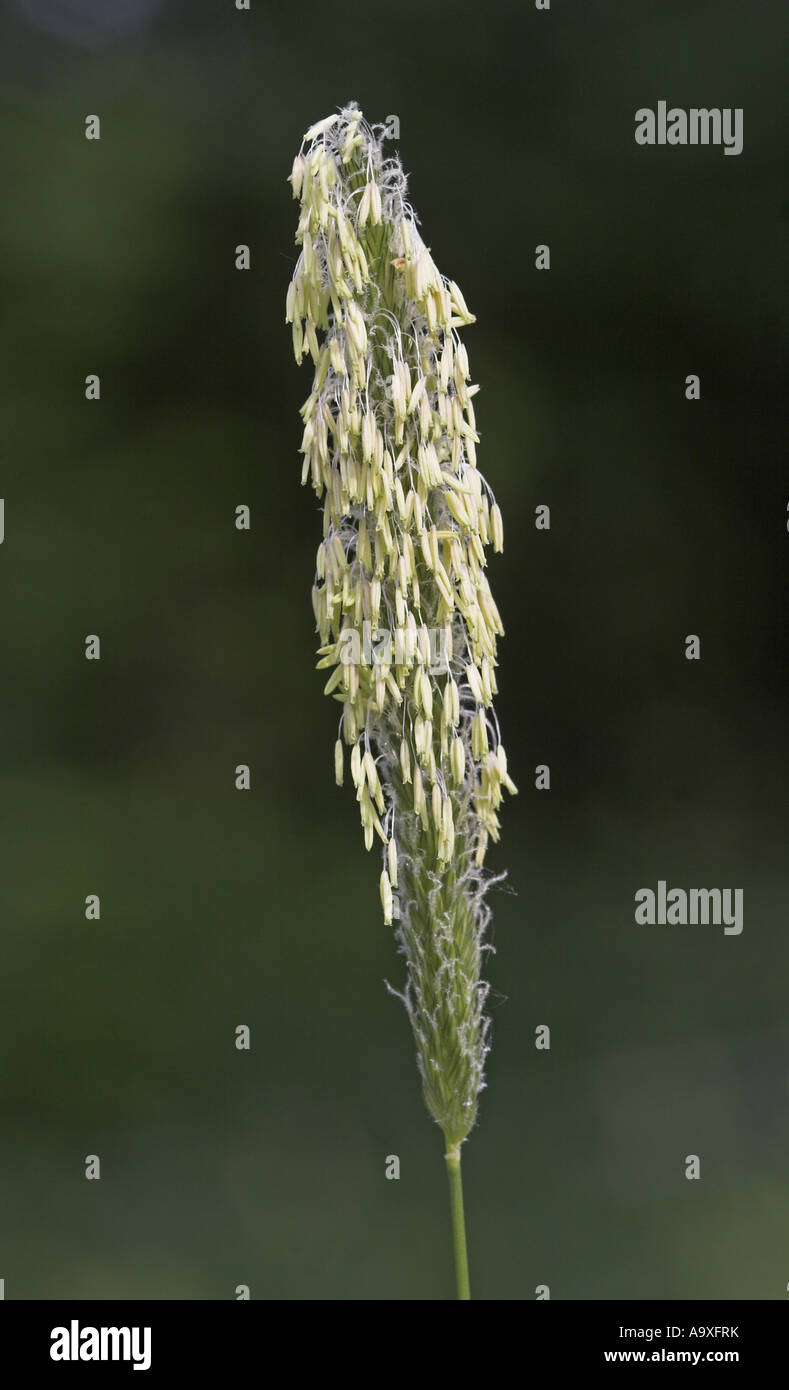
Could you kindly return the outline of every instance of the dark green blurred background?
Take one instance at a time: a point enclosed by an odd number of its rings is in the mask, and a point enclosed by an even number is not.
[[[528,1299],[546,1282],[553,1298],[785,1298],[789,1276],[789,942],[787,938],[787,486],[779,366],[785,342],[784,5],[740,0],[555,2],[544,14],[527,1],[346,7],[118,0],[5,0],[0,21],[3,213],[0,222],[2,373],[2,800],[0,1267],[7,1298],[232,1298],[242,1282],[257,1299],[433,1299],[452,1294],[441,1136],[424,1114],[406,1018],[383,984],[403,977],[377,901],[378,858],[364,856],[352,794],[333,785],[334,706],[320,694],[309,594],[321,522],[312,495],[299,489],[299,405],[309,389],[282,319],[297,215],[285,179],[304,128],[353,97],[373,120],[399,115],[401,151],[428,245],[479,317],[466,339],[479,394],[480,462],[504,510],[507,548],[490,575],[505,620],[498,706],[520,796],[505,808],[503,840],[490,861],[510,875],[494,902],[493,1047],[478,1128],[464,1151],[473,1290],[484,1299]],[[635,146],[634,110],[670,104],[744,107],[744,154]],[[743,887],[746,930],[636,927],[633,894],[662,877],[679,886]],[[84,377],[101,374],[101,403],[84,401]],[[101,663],[83,659],[86,634],[102,636]],[[252,791],[234,791],[234,766],[251,765]],[[101,922],[84,920],[85,894],[101,894]],[[83,139],[85,115],[101,115],[101,143]],[[689,632],[702,636],[702,663],[683,659]],[[534,246],[551,244],[551,272],[534,270]],[[534,766],[551,765],[552,791],[534,790]],[[252,506],[252,532],[234,530],[237,504]],[[684,400],[686,374],[701,375],[702,401]],[[533,529],[537,504],[552,506],[551,532]],[[236,244],[252,247],[250,273],[234,270]],[[685,1181],[686,1154],[701,1156],[701,1182]],[[534,1027],[548,1023],[553,1049],[535,1051]],[[84,1179],[88,1153],[101,1155],[102,1181]],[[386,1155],[400,1155],[401,1181],[384,1179]],[[234,1029],[251,1026],[251,1052],[236,1051]]]

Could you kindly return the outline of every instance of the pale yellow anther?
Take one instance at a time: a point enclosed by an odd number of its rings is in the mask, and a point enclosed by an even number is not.
[[[317,122],[308,129],[304,136],[304,142],[312,141],[332,128],[339,121],[339,115],[335,113]]]
[[[414,386],[409,399],[407,409],[407,414],[413,414],[422,401],[426,396],[427,385],[425,377],[421,376]]]
[[[411,780],[411,760],[409,746],[404,738],[400,745],[400,765],[404,783],[410,784]]]
[[[480,669],[480,683],[482,690],[483,698],[482,702],[488,707],[492,702],[492,689],[493,675],[489,660],[487,656],[483,656]]]
[[[397,889],[398,885],[398,864],[397,847],[394,837],[390,838],[387,850],[387,863],[390,882],[393,889]]]
[[[415,765],[413,771],[413,801],[415,813],[420,815],[424,812],[426,805],[422,775],[419,766]]]
[[[456,314],[460,325],[470,324],[475,322],[475,316],[471,313],[459,288],[454,281],[449,281],[448,286],[453,308],[456,310]]]
[[[370,214],[371,222],[375,225],[380,225],[382,218],[382,202],[380,189],[377,182],[373,182],[370,186],[371,191],[370,196]]]
[[[462,741],[458,736],[452,739],[450,754],[450,762],[452,774],[456,785],[458,786],[462,785],[465,774],[465,750]]]
[[[488,753],[488,743],[487,722],[484,710],[479,708],[472,721],[472,752],[478,761]]]
[[[368,182],[363,191],[362,197],[359,203],[358,214],[358,224],[360,228],[364,228],[370,215],[372,185]]]
[[[497,504],[494,504],[490,511],[490,526],[494,550],[500,553],[503,549],[503,524],[500,510]]]
[[[291,182],[293,198],[299,198],[302,192],[304,177],[306,166],[306,159],[301,155],[297,155],[294,160],[289,180]]]

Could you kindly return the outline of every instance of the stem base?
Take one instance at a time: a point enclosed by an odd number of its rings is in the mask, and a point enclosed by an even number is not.
[[[445,1155],[449,1185],[458,1301],[470,1300],[470,1289],[462,1185],[460,1148],[457,1146],[449,1149]]]

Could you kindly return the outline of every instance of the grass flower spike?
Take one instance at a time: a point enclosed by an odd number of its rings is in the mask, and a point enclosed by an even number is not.
[[[492,880],[483,867],[487,846],[499,833],[498,811],[504,791],[514,792],[495,714],[496,642],[504,629],[486,577],[486,549],[502,550],[502,517],[476,462],[477,435],[467,353],[458,331],[475,321],[457,285],[441,276],[418,229],[400,162],[384,152],[384,129],[367,124],[355,104],[309,128],[289,178],[301,208],[296,240],[301,249],[285,306],[297,362],[309,355],[315,376],[303,410],[303,483],[310,483],[323,504],[323,536],[318,549],[313,604],[320,640],[319,665],[329,673],[325,691],[340,704],[334,771],[340,785],[348,768],[356,793],[366,848],[381,847],[380,897],[384,921],[392,926],[408,970],[403,997],[412,1025],[427,1108],[444,1134],[451,1193],[459,1296],[469,1297],[460,1179],[460,1147],[474,1125],[488,1047],[482,960],[490,912],[484,897]]]

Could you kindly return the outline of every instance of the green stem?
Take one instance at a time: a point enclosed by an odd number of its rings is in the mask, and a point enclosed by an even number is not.
[[[456,1272],[458,1300],[470,1300],[470,1290],[462,1186],[460,1147],[455,1145],[445,1154],[449,1184]]]

